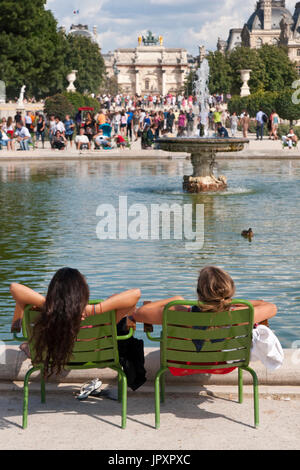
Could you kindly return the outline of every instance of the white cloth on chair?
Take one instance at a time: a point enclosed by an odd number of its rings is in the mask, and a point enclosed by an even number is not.
[[[258,327],[253,330],[253,334],[251,354],[251,360],[254,361],[260,360],[268,370],[275,370],[281,367],[283,363],[284,357],[284,353],[281,345],[278,339],[271,329],[263,325],[258,325]]]

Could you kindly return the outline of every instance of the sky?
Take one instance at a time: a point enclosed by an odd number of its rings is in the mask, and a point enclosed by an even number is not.
[[[207,50],[215,50],[218,38],[227,39],[230,28],[242,28],[254,10],[255,0],[63,0],[47,0],[46,8],[52,11],[59,25],[69,29],[72,23],[76,24],[80,23],[88,25],[90,30],[97,24],[100,43],[103,53],[124,47],[136,47],[139,34],[145,35],[150,29],[157,38],[161,34],[164,38],[164,46],[169,47],[175,47],[186,48],[190,54],[197,55],[199,45],[204,45]],[[293,14],[296,0],[287,0],[286,5]],[[79,14],[75,16],[73,12],[79,10]]]

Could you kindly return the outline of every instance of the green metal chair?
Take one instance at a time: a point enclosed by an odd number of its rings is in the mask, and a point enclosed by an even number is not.
[[[111,311],[100,315],[91,316],[82,321],[80,330],[73,348],[73,353],[69,362],[65,367],[65,370],[84,369],[90,369],[95,368],[99,369],[108,368],[112,369],[118,372],[118,399],[122,404],[122,428],[126,429],[127,401],[127,379],[119,361],[118,346],[117,341],[129,339],[133,334],[133,330],[131,327],[127,336],[117,336],[117,332],[115,316],[115,311]],[[45,404],[45,388],[44,365],[35,363],[35,351],[33,342],[31,340],[34,325],[40,313],[32,310],[32,306],[27,306],[25,310],[22,327],[23,333],[23,338],[19,338],[15,336],[15,339],[29,341],[30,354],[33,367],[27,371],[24,381],[23,418],[23,429],[27,428],[29,386],[29,379],[32,373],[36,371],[40,371],[41,390],[41,402]],[[90,302],[90,304],[97,304],[102,301],[100,300]]]
[[[160,342],[161,366],[155,377],[155,425],[158,430],[160,426],[160,401],[164,403],[165,395],[165,373],[169,367],[203,370],[223,369],[237,367],[238,371],[239,403],[243,403],[243,370],[247,371],[253,376],[254,402],[254,419],[255,427],[259,426],[259,413],[258,380],[255,371],[249,367],[250,353],[251,348],[254,313],[254,309],[251,303],[243,300],[233,300],[232,305],[241,304],[245,305],[245,309],[219,313],[207,312],[188,312],[176,310],[177,306],[183,305],[188,306],[199,306],[199,301],[173,301],[165,307],[163,315],[163,326],[160,338],[153,338],[148,331],[147,335],[150,340]]]

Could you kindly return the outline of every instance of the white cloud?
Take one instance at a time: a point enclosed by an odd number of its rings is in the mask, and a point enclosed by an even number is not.
[[[97,24],[103,51],[112,50],[118,47],[135,47],[138,35],[150,29],[156,35],[163,35],[165,39],[165,44],[170,47],[186,47],[190,53],[196,54],[198,50],[198,45],[203,44],[209,49],[215,49],[218,38],[227,39],[230,28],[238,27],[242,28],[254,10],[256,3],[242,0],[204,0],[141,0],[96,0],[48,0],[47,7],[52,10],[60,25],[65,25],[68,29],[72,23],[79,23],[88,24],[90,29]],[[287,6],[293,14],[296,0],[287,0]],[[80,10],[80,15],[73,15],[73,10]]]

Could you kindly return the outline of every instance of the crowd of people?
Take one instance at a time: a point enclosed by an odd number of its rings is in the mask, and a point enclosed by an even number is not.
[[[197,98],[193,95],[187,95],[180,93],[177,94],[169,93],[165,96],[157,94],[148,94],[140,96],[138,95],[122,94],[120,93],[115,96],[108,94],[98,95],[96,98],[99,102],[102,108],[108,111],[112,111],[124,109],[124,110],[140,108],[150,110],[154,109],[161,110],[173,108],[174,110],[176,108],[180,110],[187,111],[197,102]],[[209,98],[209,103],[210,108],[221,105],[232,97],[230,95],[216,94],[212,94]]]
[[[15,150],[15,144],[19,143],[20,150],[28,150],[32,148],[38,148],[40,141],[43,149],[47,138],[52,149],[64,150],[75,146],[77,150],[108,149],[118,147],[122,149],[130,148],[131,143],[141,139],[141,148],[146,149],[152,148],[156,139],[163,136],[213,136],[225,138],[237,138],[238,131],[242,131],[243,137],[248,138],[250,122],[255,121],[257,140],[262,140],[267,126],[269,139],[278,140],[278,128],[280,121],[278,114],[274,111],[269,116],[260,109],[252,119],[246,109],[239,115],[234,111],[231,115],[223,104],[224,97],[220,95],[210,95],[207,109],[201,110],[194,96],[174,95],[169,94],[165,97],[157,95],[137,96],[133,97],[120,94],[116,96],[105,95],[97,98],[101,104],[101,109],[98,113],[78,111],[75,117],[67,115],[62,119],[58,116],[52,115],[47,118],[40,112],[34,113],[28,111],[24,117],[18,111],[15,117],[2,118],[0,125],[0,147],[9,150]],[[287,135],[282,137],[283,144],[291,148],[298,142],[297,137],[291,129]]]

